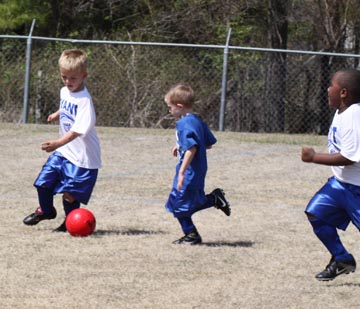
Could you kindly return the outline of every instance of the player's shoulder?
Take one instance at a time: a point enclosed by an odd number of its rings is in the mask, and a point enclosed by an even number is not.
[[[77,104],[81,105],[85,107],[86,106],[92,107],[93,105],[93,103],[92,98],[90,94],[87,90],[84,89],[80,91],[72,94],[72,98],[77,102]]]
[[[66,94],[70,92],[66,86],[63,86],[60,90],[60,94]]]
[[[206,124],[198,115],[194,114],[190,114],[185,117],[181,118],[184,120],[183,123],[183,127],[187,128],[188,130],[195,131],[203,130],[204,126],[204,123],[206,126]]]
[[[344,113],[347,117],[359,119],[360,115],[360,103],[355,103],[351,105],[346,109],[346,113]]]
[[[350,106],[352,108],[355,110],[358,110],[356,111],[360,110],[360,101],[359,103],[355,103]]]

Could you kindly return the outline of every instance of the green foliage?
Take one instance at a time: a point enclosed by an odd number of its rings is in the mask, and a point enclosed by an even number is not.
[[[359,54],[358,38],[360,31],[360,24],[357,20],[359,9],[359,1],[351,0],[327,1],[298,0],[286,1],[234,0],[137,0],[103,0],[99,1],[67,0],[0,0],[0,31],[7,34],[27,34],[32,20],[36,19],[34,35],[77,39],[116,40],[143,42],[180,43],[225,45],[228,29],[231,28],[230,46],[337,51],[347,51]],[[35,112],[40,111],[45,114],[54,107],[58,93],[57,85],[62,86],[58,77],[57,60],[63,48],[84,48],[90,57],[90,77],[88,83],[91,88],[95,103],[100,105],[97,109],[99,115],[98,120],[100,124],[133,126],[167,126],[167,111],[161,99],[164,93],[171,84],[181,81],[191,83],[197,90],[200,99],[199,110],[206,113],[210,106],[218,104],[224,55],[222,49],[163,48],[138,46],[102,46],[56,42],[40,43],[35,39],[32,54],[31,91],[37,95],[32,100],[35,121],[41,121]],[[257,130],[268,129],[269,111],[282,115],[285,102],[291,102],[286,112],[292,114],[310,111],[318,106],[318,95],[314,98],[315,103],[307,104],[309,100],[306,94],[320,88],[317,83],[313,89],[308,83],[310,73],[299,64],[293,76],[297,79],[301,72],[305,91],[295,91],[287,78],[292,75],[288,72],[295,66],[290,65],[289,56],[280,59],[269,57],[264,53],[253,53],[230,49],[228,68],[229,103],[227,117],[232,117],[235,130]],[[0,87],[0,106],[11,106],[22,100],[8,98],[22,86],[12,84],[12,80],[23,80],[23,65],[18,63],[19,55],[25,55],[25,50],[18,50],[18,46],[5,40],[0,43],[1,52],[2,80]],[[279,100],[277,95],[269,96],[274,89],[279,93],[287,93],[285,100]],[[213,125],[217,123],[216,114],[209,121]],[[309,58],[309,66],[318,59]],[[111,111],[111,106],[118,106],[115,112]],[[324,72],[315,72],[316,77]],[[358,61],[354,61],[353,67],[357,66]],[[19,45],[26,46],[22,40]],[[294,128],[299,125],[291,123]]]
[[[270,32],[277,32],[270,25],[273,20],[269,14],[277,9],[273,1],[245,0],[171,0],[167,1],[157,0],[153,1],[143,0],[134,1],[130,0],[114,1],[110,0],[94,1],[38,0],[2,0],[0,4],[0,32],[8,34],[14,33],[27,35],[32,19],[36,19],[34,35],[81,39],[100,39],[123,40],[210,44],[225,44],[227,29],[232,27],[231,45],[269,47],[269,40]],[[326,44],[328,49],[335,48],[331,44],[345,41],[340,37],[331,37],[331,35],[344,35],[343,26],[348,25],[347,30],[355,29],[354,37],[360,29],[357,19],[360,9],[358,0],[329,2],[326,7],[322,1],[317,2],[310,0],[293,0],[286,2],[289,8],[287,15],[280,18],[287,18],[288,26],[287,37],[288,47],[324,49],[326,39],[331,40]]]
[[[313,24],[309,24],[308,22],[299,21],[295,21],[289,24],[288,34],[291,38],[290,47],[294,45],[295,49],[301,46],[307,47],[311,45],[313,38],[314,40],[313,33]]]
[[[49,2],[42,0],[5,0],[0,3],[0,32],[15,32],[19,29],[24,29],[25,34],[31,24],[32,20],[35,19],[38,26],[44,26],[48,16],[49,10]],[[26,29],[23,27],[26,26]]]

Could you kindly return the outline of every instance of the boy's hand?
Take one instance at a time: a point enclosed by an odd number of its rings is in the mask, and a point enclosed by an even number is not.
[[[75,132],[70,130],[66,134],[59,138],[60,139],[44,142],[41,145],[41,149],[47,152],[51,152],[64,145],[70,142],[81,135],[81,134]]]
[[[50,114],[47,119],[48,122],[52,122],[58,120],[59,118],[59,111],[58,110],[57,112]]]
[[[313,162],[313,159],[315,154],[315,150],[311,147],[303,147],[302,150],[301,158],[303,162]]]
[[[177,157],[177,154],[178,150],[176,146],[172,149],[172,155],[175,157]]]
[[[178,177],[177,190],[180,191],[183,186],[184,182],[184,174],[180,173],[179,173]]]
[[[41,149],[47,152],[51,152],[57,149],[59,146],[57,142],[58,141],[48,141],[41,144]]]

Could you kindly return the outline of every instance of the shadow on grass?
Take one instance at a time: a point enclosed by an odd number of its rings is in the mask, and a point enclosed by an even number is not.
[[[120,235],[125,236],[131,236],[154,235],[159,235],[166,234],[165,232],[161,231],[141,230],[137,229],[115,230],[103,230],[99,229],[101,230],[95,230],[93,234],[92,235],[96,237],[109,236],[115,235],[116,236]],[[254,242],[248,241],[241,241],[229,242],[223,241],[221,242],[204,242],[200,244],[200,246],[215,247],[252,247],[254,244]]]
[[[337,284],[329,285],[329,287],[360,287],[360,283],[352,283],[348,282],[350,283]],[[331,283],[330,281],[327,283]]]
[[[101,236],[120,235],[133,236],[146,235],[150,235],[165,234],[165,232],[161,231],[137,230],[139,229],[129,229],[125,230],[95,230],[93,234],[95,236]]]
[[[248,241],[243,241],[229,242],[223,241],[225,242],[204,242],[200,244],[201,246],[216,247],[252,247],[254,244],[254,242]]]

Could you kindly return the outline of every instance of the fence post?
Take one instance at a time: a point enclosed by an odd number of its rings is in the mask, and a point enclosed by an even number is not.
[[[228,62],[229,44],[231,32],[231,28],[229,28],[227,34],[226,44],[224,49],[223,66],[222,80],[221,95],[220,111],[219,116],[219,131],[224,131],[224,126],[225,110],[226,102],[227,82],[227,68]]]
[[[31,38],[35,23],[35,19],[33,19],[28,38],[27,39],[26,59],[25,76],[24,87],[23,108],[22,122],[27,124],[28,120],[29,100],[30,77],[31,57],[32,38]]]

